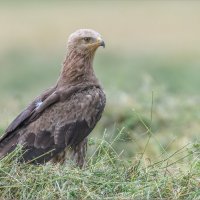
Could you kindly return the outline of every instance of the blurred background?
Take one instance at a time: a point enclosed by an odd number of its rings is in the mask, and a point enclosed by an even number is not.
[[[0,127],[0,133],[2,133],[15,116],[38,95],[56,81],[66,52],[66,42],[69,35],[79,28],[91,28],[101,33],[106,43],[106,49],[99,49],[96,55],[94,64],[96,73],[104,87],[107,97],[107,104],[105,112],[100,122],[91,135],[92,138],[101,138],[103,134],[110,140],[117,136],[115,147],[118,152],[123,152],[122,157],[131,159],[145,150],[145,156],[151,159],[156,159],[165,152],[173,153],[185,145],[198,141],[200,133],[200,1],[194,1],[58,1],[37,1],[0,1]],[[147,132],[151,128],[151,134]]]

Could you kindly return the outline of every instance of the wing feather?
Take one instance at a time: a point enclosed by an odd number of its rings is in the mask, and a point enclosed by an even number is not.
[[[103,92],[100,88],[93,85],[94,86],[80,87],[74,87],[64,91],[65,93],[51,90],[48,94],[37,99],[13,121],[8,128],[6,133],[0,141],[0,156],[4,154],[5,156],[5,148],[9,150],[12,139],[16,137],[14,141],[22,145],[24,150],[23,161],[38,164],[42,164],[52,159],[57,154],[64,150],[68,146],[76,146],[86,137],[87,137],[100,118],[105,105],[105,97]],[[38,108],[36,105],[37,100],[44,102]],[[46,108],[52,105],[49,109]],[[40,113],[44,112],[44,114]]]
[[[91,128],[90,128],[85,120],[81,121],[79,121],[68,124],[64,125],[66,126],[60,128],[60,129],[57,133],[57,137],[59,142],[56,143],[55,139],[55,135],[54,138],[51,133],[47,131],[39,132],[41,133],[35,134],[31,133],[27,135],[24,142],[25,142],[23,150],[24,150],[24,155],[23,153],[22,160],[25,162],[29,162],[35,164],[44,164],[44,163],[49,161],[50,160],[57,154],[64,150],[66,146],[70,146],[73,147],[80,143],[85,137],[87,137],[91,130]],[[80,135],[80,131],[81,129],[81,133]]]
[[[37,103],[41,101],[42,102],[50,96],[51,96],[51,94],[55,91],[55,87],[54,87],[52,88],[51,88],[47,90],[41,95],[34,100],[27,108],[18,115],[8,127],[5,132],[6,133],[12,132],[18,127],[26,120],[35,112],[37,107]],[[2,137],[0,140],[1,141]]]
[[[23,125],[25,121],[28,121],[28,120],[34,113],[37,107],[37,103],[43,101],[47,98],[55,91],[56,87],[53,87],[47,90],[41,95],[34,100],[30,105],[15,118],[8,127],[5,131],[5,134],[1,137],[0,138],[0,143],[2,143],[2,141],[7,137],[11,135],[9,134],[13,134],[14,131],[18,128]],[[28,124],[27,122],[25,123]]]

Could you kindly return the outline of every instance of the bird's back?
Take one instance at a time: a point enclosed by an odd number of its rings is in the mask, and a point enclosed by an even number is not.
[[[100,87],[93,86],[93,87],[82,89],[73,94],[68,98],[63,101],[60,101],[46,108],[39,118],[27,125],[17,129],[11,138],[5,138],[6,141],[0,142],[5,145],[0,145],[0,155],[2,156],[11,151],[15,148],[17,144],[21,144],[26,151],[23,155],[24,161],[29,161],[35,159],[36,157],[40,157],[33,162],[40,163],[44,163],[48,161],[61,152],[68,146],[76,147],[92,130],[96,124],[99,120],[103,111],[105,104],[105,95]],[[40,155],[47,154],[44,156]]]

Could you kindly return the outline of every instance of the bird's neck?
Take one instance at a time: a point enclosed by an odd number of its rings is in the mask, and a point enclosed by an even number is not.
[[[93,61],[94,55],[86,55],[88,56],[82,55],[80,54],[75,51],[72,51],[68,53],[63,63],[63,65],[57,84],[58,87],[63,87],[71,85],[75,85],[83,83],[98,84],[98,81],[94,73],[93,66]]]

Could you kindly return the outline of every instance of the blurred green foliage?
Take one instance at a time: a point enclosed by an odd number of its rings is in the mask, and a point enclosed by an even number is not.
[[[161,155],[163,151],[172,152],[191,142],[199,140],[200,101],[200,81],[199,77],[200,71],[200,44],[197,38],[200,34],[199,21],[200,17],[198,3],[181,2],[181,6],[176,2],[151,2],[111,1],[107,2],[101,1],[51,1],[39,1],[29,2],[21,1],[17,3],[13,2],[0,2],[0,19],[1,25],[0,44],[0,132],[4,130],[15,116],[36,96],[56,82],[65,53],[65,46],[67,37],[70,33],[79,28],[93,28],[101,33],[106,43],[106,50],[99,49],[96,56],[94,66],[96,73],[103,85],[107,95],[107,104],[104,115],[91,136],[100,138],[104,132],[112,138],[122,130],[123,133],[116,146],[118,152],[123,151],[123,155],[130,158],[143,151],[149,137],[148,127],[153,132],[145,154],[148,158],[155,159]],[[116,9],[112,10],[114,3]]]
[[[91,28],[101,33],[106,43],[106,49],[98,49],[94,64],[96,74],[103,86],[107,96],[107,105],[101,120],[90,136],[87,168],[83,170],[78,169],[73,166],[57,166],[49,165],[43,166],[19,165],[13,157],[17,152],[11,154],[0,161],[0,198],[13,199],[17,198],[30,199],[128,199],[199,199],[199,171],[200,95],[200,37],[200,1],[66,1],[62,0],[54,1],[27,1],[21,0],[19,1],[0,1],[0,135],[9,124],[36,96],[56,82],[65,55],[67,36],[78,28]]]

